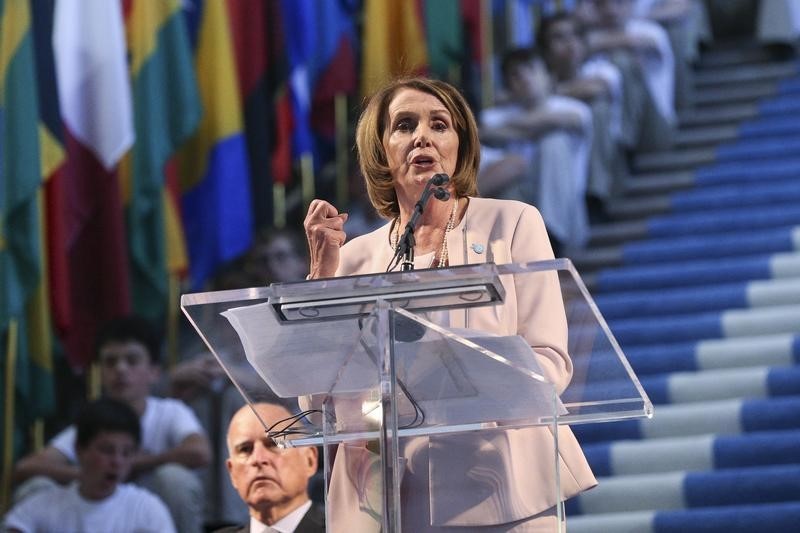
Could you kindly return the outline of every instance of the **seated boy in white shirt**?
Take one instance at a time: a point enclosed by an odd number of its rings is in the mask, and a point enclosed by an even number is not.
[[[201,480],[194,470],[209,464],[211,455],[209,442],[196,416],[182,401],[151,396],[150,391],[159,378],[160,338],[148,322],[138,317],[130,316],[113,320],[100,331],[96,344],[96,360],[100,367],[100,378],[104,396],[126,403],[139,417],[142,429],[142,444],[132,463],[131,481],[156,493],[166,503],[180,532],[201,532],[204,516],[204,499]],[[15,496],[16,501],[52,484],[65,484],[77,479],[79,472],[75,450],[76,429],[72,425],[54,437],[47,447],[20,460],[15,469],[15,482],[21,483]]]
[[[112,399],[101,399],[90,403],[81,410],[76,421],[77,433],[75,449],[79,464],[77,480],[66,486],[55,485],[37,492],[11,509],[4,519],[4,531],[27,533],[57,531],[72,532],[95,531],[171,533],[175,531],[169,512],[161,500],[148,491],[133,485],[123,483],[130,473],[140,440],[141,432],[138,417],[128,405]]]

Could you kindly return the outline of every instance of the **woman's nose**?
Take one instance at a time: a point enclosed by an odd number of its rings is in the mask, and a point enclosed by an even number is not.
[[[430,138],[429,133],[424,127],[420,126],[417,131],[417,134],[415,138],[414,145],[415,147],[426,146],[430,145]]]

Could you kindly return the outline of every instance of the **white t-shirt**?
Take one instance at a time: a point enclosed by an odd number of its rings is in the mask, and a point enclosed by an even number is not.
[[[543,109],[554,112],[572,112],[580,116],[582,130],[556,130],[537,139],[522,139],[507,144],[505,150],[526,159],[531,165],[532,173],[529,180],[522,180],[520,187],[524,201],[534,204],[540,211],[550,232],[569,248],[581,248],[588,238],[588,224],[584,196],[587,190],[589,157],[592,139],[592,119],[590,107],[578,100],[560,95],[549,95],[543,105]],[[481,112],[481,125],[490,128],[501,127],[523,110],[516,103],[503,106],[488,108]],[[549,153],[555,157],[539,157],[539,152]]]
[[[623,96],[622,75],[618,67],[608,60],[600,57],[592,57],[582,64],[579,70],[579,78],[598,78],[603,80],[609,88],[611,116],[610,131],[612,138],[616,140],[620,138],[622,133],[622,112]]]
[[[192,410],[181,401],[167,398],[148,397],[144,413],[141,417],[142,435],[141,450],[146,453],[153,454],[160,454],[175,447],[187,437],[193,434],[204,434],[203,428]],[[58,434],[50,441],[50,445],[62,453],[73,463],[77,463],[77,458],[75,450],[76,432],[75,426],[71,425]]]
[[[657,23],[641,19],[632,19],[626,25],[625,32],[630,35],[649,38],[655,42],[658,52],[652,53],[639,54],[639,62],[643,70],[645,83],[661,116],[671,124],[675,124],[677,120],[674,103],[675,69],[675,60],[667,32]]]
[[[174,533],[175,529],[170,514],[163,502],[146,490],[130,484],[121,484],[110,497],[99,501],[88,501],[79,494],[77,481],[66,487],[53,487],[35,493],[10,510],[4,521],[4,529],[13,528],[26,533],[92,533],[96,532],[113,533]]]

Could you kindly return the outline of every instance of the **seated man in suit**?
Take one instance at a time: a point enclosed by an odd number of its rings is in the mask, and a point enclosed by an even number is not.
[[[268,403],[258,403],[253,406],[258,413],[258,418],[249,405],[244,406],[234,414],[230,422],[227,435],[229,455],[226,464],[232,484],[249,508],[250,522],[242,528],[232,527],[218,530],[218,533],[253,533],[266,531],[284,533],[325,533],[324,511],[314,506],[309,497],[308,487],[310,478],[317,472],[318,454],[316,447],[304,447],[280,449],[266,433],[261,421],[268,426],[292,415],[284,406]]]

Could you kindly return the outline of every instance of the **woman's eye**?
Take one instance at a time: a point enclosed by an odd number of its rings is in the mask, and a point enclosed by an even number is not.
[[[448,129],[448,125],[444,122],[440,121],[438,121],[433,124],[433,129],[436,131],[444,131]]]
[[[396,123],[395,129],[399,131],[409,131],[413,129],[413,126],[411,121],[407,119],[403,119],[405,120],[401,120]]]

